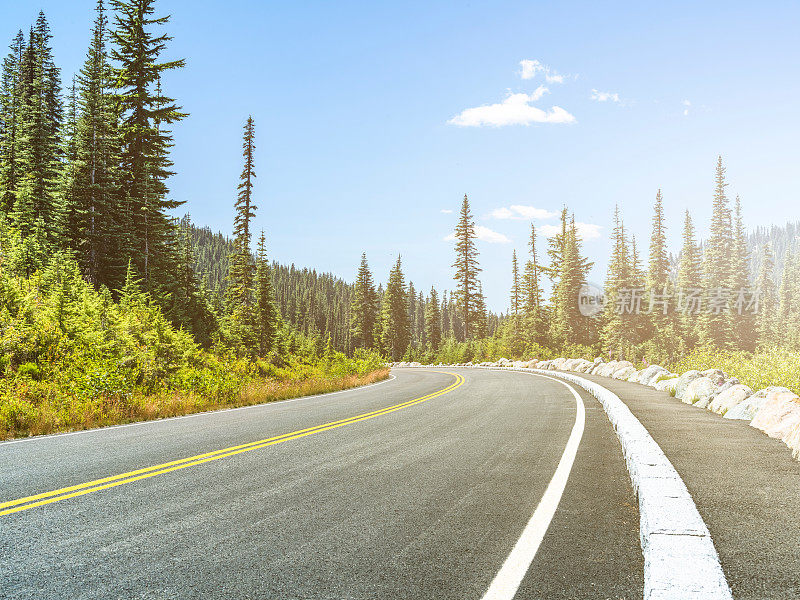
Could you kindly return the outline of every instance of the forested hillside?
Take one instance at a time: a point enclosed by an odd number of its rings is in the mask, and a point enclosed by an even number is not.
[[[305,335],[326,339],[329,333],[335,349],[351,354],[358,345],[354,342],[351,330],[351,309],[354,285],[328,273],[319,273],[313,269],[282,265],[273,261],[271,265],[275,292],[276,304],[283,319]],[[225,294],[229,256],[234,250],[234,242],[220,233],[213,233],[209,228],[196,226],[184,218],[181,222],[184,226],[188,224],[192,242],[193,265],[198,277],[204,278],[211,293],[212,302],[217,306],[222,306]],[[425,347],[427,343],[425,316],[432,296],[419,292],[410,284],[407,292],[410,335],[409,340],[412,347]],[[435,300],[439,313],[444,316],[443,325],[446,337],[460,335],[458,318],[451,319],[450,314],[455,313],[455,301],[445,301],[440,304],[437,292]],[[503,317],[489,313],[487,317],[487,334],[493,335]],[[379,304],[383,294],[383,287],[375,290]]]

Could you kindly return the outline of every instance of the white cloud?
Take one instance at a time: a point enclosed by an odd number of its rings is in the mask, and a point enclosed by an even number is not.
[[[490,217],[496,219],[513,219],[517,217],[510,209],[503,207],[491,211]]]
[[[528,125],[532,123],[572,123],[576,121],[575,117],[561,107],[553,106],[547,111],[531,105],[531,103],[538,100],[549,90],[545,87],[540,85],[532,94],[516,93],[510,93],[502,102],[466,109],[447,122],[451,124],[464,127],[492,126],[497,127],[509,125]]]
[[[683,100],[681,104],[685,107],[683,113],[684,116],[688,116],[689,112],[689,108],[691,107],[691,102],[688,100]]]
[[[565,80],[565,76],[551,70],[549,66],[542,64],[539,60],[524,59],[519,62],[521,68],[518,74],[524,80],[534,79],[539,72],[544,73],[546,83],[557,83],[562,84]]]
[[[516,220],[535,219],[545,219],[555,217],[558,213],[528,205],[511,205],[510,208],[503,207],[493,210],[490,214],[490,218],[501,219],[512,219]]]
[[[453,213],[453,210],[451,209],[441,209],[440,212],[444,214],[449,214]]]
[[[601,92],[596,89],[592,89],[590,99],[600,102],[612,101],[616,103],[620,103],[621,99],[618,93],[606,92]]]
[[[476,225],[475,230],[477,239],[491,243],[510,243],[510,239],[501,233],[493,231],[487,227],[480,225]]]
[[[587,240],[596,239],[601,237],[600,229],[603,228],[599,225],[579,222],[576,222],[576,226],[578,233],[582,240]],[[536,230],[547,238],[560,234],[561,230],[561,225],[548,225],[550,224],[541,226]]]
[[[537,72],[545,70],[545,67],[537,60],[524,59],[519,63],[521,67],[520,77],[525,80],[534,78]]]
[[[490,229],[482,225],[475,225],[475,232],[477,239],[489,243],[510,243],[511,240],[505,235]],[[455,241],[455,234],[452,233],[442,239],[445,241]]]

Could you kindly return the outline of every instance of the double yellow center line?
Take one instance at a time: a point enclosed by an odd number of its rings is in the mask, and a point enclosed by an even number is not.
[[[455,373],[445,373],[456,377],[455,382],[443,389],[413,400],[349,418],[295,431],[281,435],[165,463],[144,468],[14,500],[0,503],[0,516],[23,511],[44,505],[122,485],[228,457],[307,436],[370,419],[397,411],[443,395],[461,386],[464,381],[463,377]]]

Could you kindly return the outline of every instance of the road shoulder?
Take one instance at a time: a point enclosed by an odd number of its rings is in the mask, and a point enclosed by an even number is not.
[[[754,599],[783,598],[800,596],[800,518],[800,463],[793,460],[783,444],[741,422],[728,420],[708,411],[700,410],[646,386],[593,375],[579,374],[583,378],[599,384],[619,396],[656,441],[682,478],[710,532],[734,597],[738,599]]]

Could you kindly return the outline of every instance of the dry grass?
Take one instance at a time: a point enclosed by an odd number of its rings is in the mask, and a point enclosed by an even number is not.
[[[339,378],[315,377],[300,381],[281,381],[269,379],[248,383],[237,393],[225,398],[206,398],[196,393],[181,391],[164,391],[153,395],[141,396],[136,395],[128,399],[102,397],[86,403],[59,405],[47,398],[36,404],[34,412],[23,419],[16,419],[0,422],[0,439],[7,439],[78,430],[164,418],[220,409],[253,405],[344,390],[377,382],[389,378],[389,368],[382,368],[362,376],[354,375]]]

